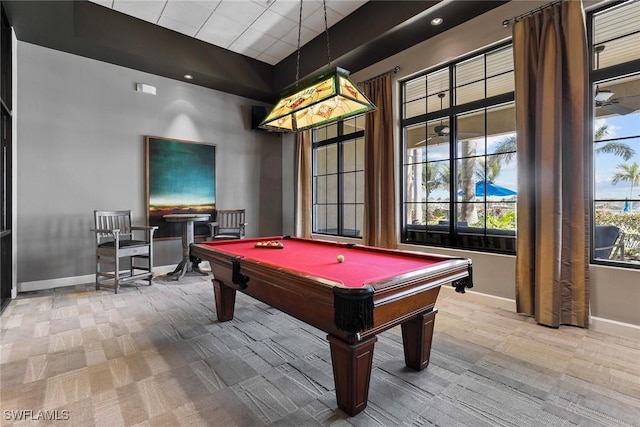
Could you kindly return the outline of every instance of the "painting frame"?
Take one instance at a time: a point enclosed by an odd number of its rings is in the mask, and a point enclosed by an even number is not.
[[[153,235],[157,240],[181,238],[183,224],[166,221],[162,215],[193,213],[200,214],[209,213],[212,221],[216,205],[216,145],[173,138],[145,135],[145,171],[146,221],[147,225],[154,225],[159,227]],[[195,222],[194,236],[201,239],[210,235],[208,224]]]

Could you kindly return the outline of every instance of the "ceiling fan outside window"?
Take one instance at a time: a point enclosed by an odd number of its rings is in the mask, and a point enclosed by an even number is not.
[[[448,142],[451,135],[451,130],[449,125],[445,123],[444,117],[440,119],[440,123],[433,127],[433,132],[427,138],[416,143],[415,146],[418,146],[427,143],[427,145],[437,145],[443,143]],[[481,134],[478,132],[457,132],[457,137],[476,137]],[[445,91],[437,94],[440,100],[440,111],[443,111],[443,99],[446,95]]]
[[[429,134],[427,138],[419,141],[415,143],[415,146],[419,146],[427,143],[428,145],[435,144],[440,144],[444,142],[448,142],[448,140],[450,133],[450,127],[446,124],[444,122],[443,118],[441,118],[439,123],[433,127],[433,133]],[[447,95],[444,91],[437,94],[437,95],[440,100],[440,111],[443,111],[443,98]],[[434,139],[438,139],[437,141],[433,141]]]
[[[450,133],[450,128],[448,125],[444,125],[442,120],[441,118],[440,123],[440,124],[435,126],[434,128],[435,136],[448,136]],[[443,109],[443,99],[445,96],[445,92],[441,92],[436,95],[439,97],[440,101],[440,111],[444,110]]]
[[[624,97],[613,98],[614,92],[607,89],[602,89],[597,84],[594,96],[595,107],[614,114],[625,115],[629,114],[635,111],[635,109],[629,107],[621,104],[620,102],[624,100],[630,101],[632,99],[636,98],[640,95],[636,95]],[[599,45],[594,48],[596,59],[596,69],[600,69],[600,54],[605,50],[605,45]]]

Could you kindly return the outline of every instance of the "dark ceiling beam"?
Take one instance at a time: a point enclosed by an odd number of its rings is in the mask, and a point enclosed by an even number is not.
[[[439,1],[370,1],[330,28],[329,32],[332,67],[339,66],[353,73],[361,70],[490,10],[508,2],[509,0],[480,1],[476,0],[457,0],[448,2],[433,10]],[[327,66],[327,46],[325,34],[321,34],[300,49],[300,77],[315,73]],[[281,92],[295,83],[296,52],[275,65],[275,90]],[[431,25],[430,20],[436,17],[443,17],[443,24],[436,26]]]
[[[273,66],[227,50],[112,10],[87,1],[5,1],[10,21],[15,30],[17,38],[22,41],[150,73],[184,81],[184,74],[193,74],[195,84],[267,102],[273,100]]]

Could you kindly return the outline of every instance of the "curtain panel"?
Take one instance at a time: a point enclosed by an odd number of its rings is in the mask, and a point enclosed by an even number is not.
[[[377,108],[366,116],[365,143],[365,190],[363,232],[363,244],[368,245],[389,248],[397,248],[397,239],[395,215],[395,199],[393,121],[392,92],[391,76],[387,74],[362,83],[364,92]]]
[[[311,181],[312,169],[312,160],[311,131],[307,130],[296,133],[296,152],[295,173],[296,177],[295,182],[295,232],[298,237],[310,238],[312,231],[311,223],[312,219],[312,185]]]
[[[581,1],[565,1],[548,7],[515,23],[513,33],[515,76],[518,178],[516,285],[516,300],[518,313],[533,315],[539,324],[554,327],[565,324],[588,328],[589,308],[589,209],[588,177],[589,145],[587,140],[588,84],[588,52],[584,17]]]

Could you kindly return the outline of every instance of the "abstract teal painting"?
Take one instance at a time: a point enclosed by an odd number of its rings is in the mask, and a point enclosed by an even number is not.
[[[147,224],[160,226],[153,236],[159,238],[173,238],[182,236],[182,223],[168,223],[162,217],[167,214],[186,213],[214,213],[216,197],[215,158],[216,158],[215,145],[151,136],[145,136],[146,153],[147,213]],[[207,223],[196,223],[194,235],[198,236],[209,235]]]

